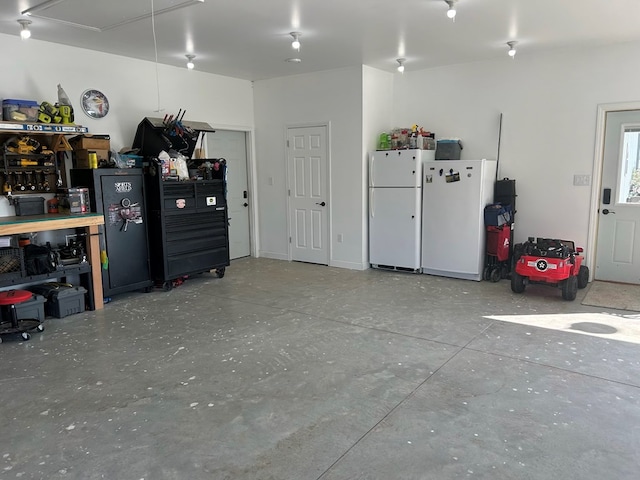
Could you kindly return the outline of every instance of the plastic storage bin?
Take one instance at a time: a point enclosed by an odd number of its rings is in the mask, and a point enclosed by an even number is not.
[[[462,145],[459,140],[438,140],[436,150],[435,156],[435,160],[460,160],[461,156]]]
[[[15,211],[17,216],[45,214],[44,205],[45,197],[35,196],[23,196],[19,197],[14,197]]]
[[[20,320],[25,319],[36,319],[41,322],[45,320],[45,311],[44,306],[46,299],[41,295],[34,294],[31,300],[16,305],[17,318]]]
[[[2,101],[3,107],[3,121],[28,122],[37,122],[39,110],[39,103],[31,100],[7,99]]]
[[[85,297],[86,289],[80,286],[70,286],[66,284],[54,283],[46,283],[46,284],[30,286],[28,289],[33,292],[44,296],[47,300],[45,307],[46,315],[58,318],[63,318],[69,315],[85,312]]]

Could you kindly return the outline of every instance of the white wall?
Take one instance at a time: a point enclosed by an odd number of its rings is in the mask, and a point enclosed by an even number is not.
[[[367,233],[363,226],[364,198],[362,131],[362,67],[356,67],[260,81],[254,83],[256,138],[257,178],[259,201],[260,256],[283,259],[288,259],[287,204],[286,189],[286,160],[285,137],[287,127],[330,122],[330,141],[331,197],[329,201],[331,224],[330,265],[356,269],[368,268],[364,263],[363,240]],[[342,234],[344,241],[340,243],[336,242],[337,234]],[[274,178],[273,185],[269,185],[268,177]]]
[[[528,57],[525,49],[520,49],[514,60],[506,56],[498,61],[468,64],[414,72],[407,71],[396,79],[394,98],[396,125],[405,126],[417,123],[441,137],[454,136],[462,138],[463,144],[462,158],[496,158],[497,150],[499,113],[503,113],[502,144],[500,154],[500,177],[516,178],[518,192],[515,241],[523,241],[529,236],[571,239],[587,248],[591,187],[573,186],[573,174],[593,174],[597,104],[640,100],[640,64],[637,60],[640,44],[635,43],[590,50],[560,52],[547,56]]]
[[[165,110],[158,113],[158,93],[155,63],[143,61],[35,40],[22,41],[18,36],[0,35],[0,63],[3,67],[3,73],[0,77],[0,97],[5,98],[28,99],[53,102],[57,101],[57,83],[61,84],[71,99],[75,110],[76,123],[88,127],[91,133],[110,134],[113,149],[131,145],[138,123],[146,116],[163,117],[165,113],[176,114],[180,108],[187,110],[184,120],[207,122],[212,125],[239,126],[254,126],[252,82],[158,64],[159,79],[160,107]],[[82,92],[90,88],[100,89],[108,98],[110,103],[110,111],[106,118],[98,120],[92,119],[82,113],[79,106],[79,100]],[[3,196],[0,200],[0,216],[13,215],[14,211]]]
[[[362,261],[363,265],[369,265],[368,242],[368,153],[376,149],[378,138],[381,132],[389,132],[393,127],[393,100],[392,96],[394,81],[394,74],[369,67],[363,66],[363,82],[362,86],[363,104],[362,140],[363,158],[362,166],[363,170],[362,177],[364,181],[363,190],[365,197],[363,201],[365,208],[362,216],[363,222],[363,256]]]

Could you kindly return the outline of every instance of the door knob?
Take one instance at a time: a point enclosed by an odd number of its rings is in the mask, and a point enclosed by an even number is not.
[[[326,204],[324,201],[320,203],[315,202],[317,203],[316,204],[324,207]]]
[[[605,208],[605,209],[602,210],[602,213],[605,215],[607,215],[611,213],[611,214],[615,214],[615,212]]]

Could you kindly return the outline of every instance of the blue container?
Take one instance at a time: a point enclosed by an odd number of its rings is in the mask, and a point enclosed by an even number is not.
[[[4,99],[2,103],[3,105],[3,121],[26,122],[37,122],[39,110],[39,103],[31,100],[9,99]]]

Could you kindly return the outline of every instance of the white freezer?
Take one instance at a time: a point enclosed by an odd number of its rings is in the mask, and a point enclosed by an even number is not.
[[[422,222],[422,273],[472,280],[481,281],[486,254],[485,247],[486,229],[484,225],[484,207],[493,202],[493,190],[496,173],[496,160],[454,160],[425,162],[424,171]]]

